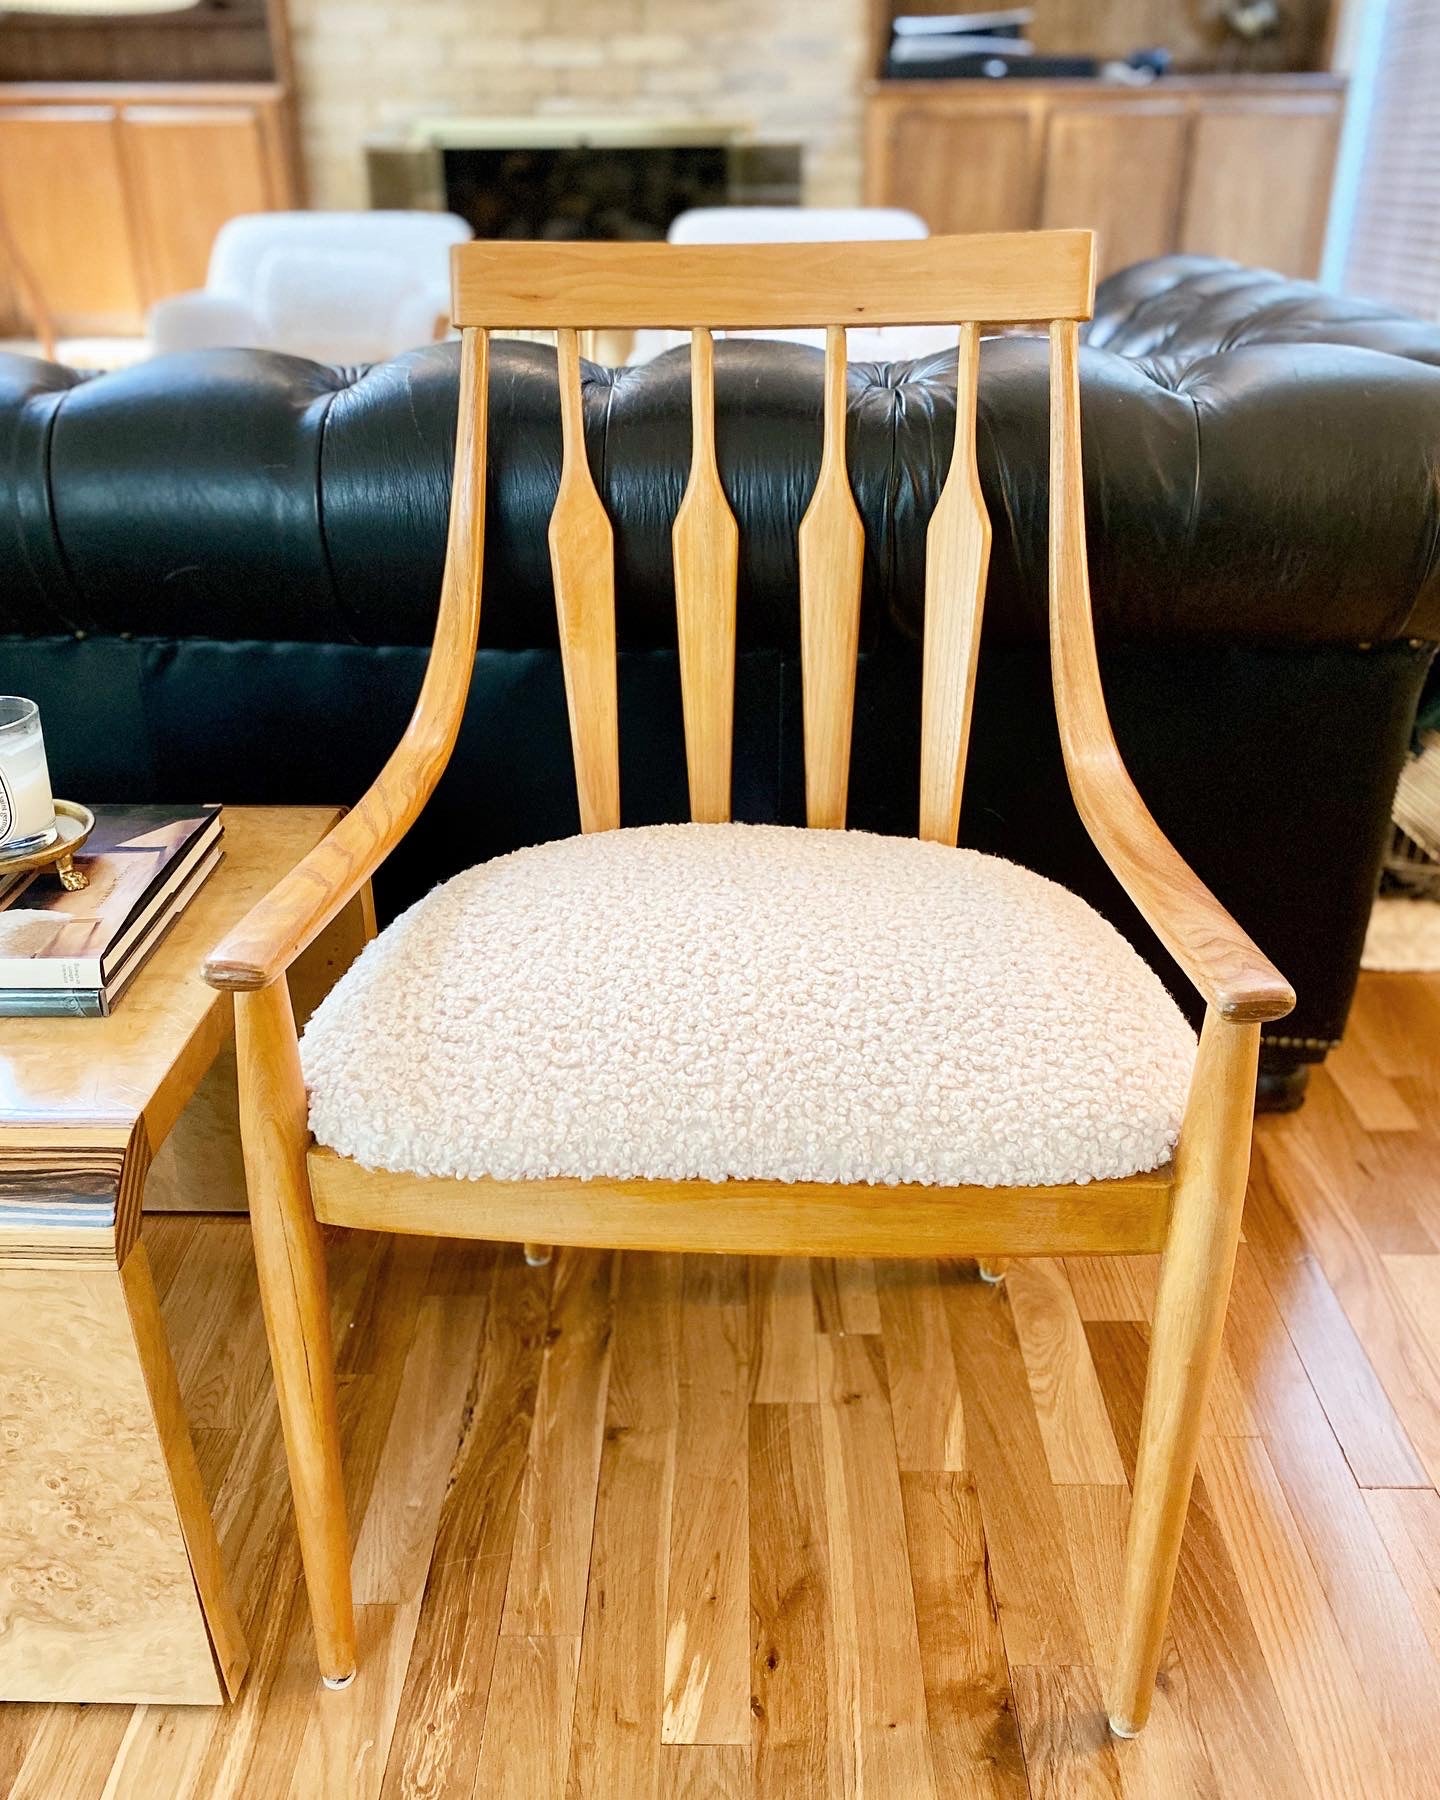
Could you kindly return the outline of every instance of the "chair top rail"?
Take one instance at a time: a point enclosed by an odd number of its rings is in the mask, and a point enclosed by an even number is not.
[[[681,246],[659,243],[474,241],[452,250],[453,321],[461,329],[656,328],[766,329],[822,326],[1005,323],[1087,319],[1092,313],[1094,286],[1094,239],[1090,231],[1069,229],[872,242]]]

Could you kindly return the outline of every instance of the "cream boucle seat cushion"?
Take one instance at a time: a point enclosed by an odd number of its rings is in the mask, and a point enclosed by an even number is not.
[[[301,1045],[316,1140],[370,1167],[454,1177],[636,1177],[1003,1185],[1067,1183],[1136,1173],[1162,1164],[1176,1140],[1196,1039],[1161,983],[1114,928],[1079,898],[1029,870],[972,851],[853,831],[696,824],[618,830],[539,845],[470,869],[431,892],[370,944],[314,1015]]]

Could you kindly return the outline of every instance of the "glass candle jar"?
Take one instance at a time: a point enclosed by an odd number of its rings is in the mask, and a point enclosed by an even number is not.
[[[39,714],[34,702],[18,696],[0,696],[0,852],[42,848],[56,840],[57,828]]]

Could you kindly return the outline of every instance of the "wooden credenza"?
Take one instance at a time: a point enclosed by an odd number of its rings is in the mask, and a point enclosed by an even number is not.
[[[203,284],[211,245],[217,228],[235,214],[300,205],[292,124],[285,89],[273,84],[24,84],[0,85],[0,208],[63,333],[124,333],[142,330],[146,310],[153,300]],[[0,331],[24,329],[8,268],[0,267]]]
[[[1180,251],[1218,255],[1308,278],[1318,271],[1343,107],[1344,82],[1327,74],[1240,77],[1173,77],[1144,88],[1090,81],[893,81],[873,83],[867,97],[866,202],[909,207],[937,233],[1066,226],[1095,228],[1102,274],[1150,256]]]

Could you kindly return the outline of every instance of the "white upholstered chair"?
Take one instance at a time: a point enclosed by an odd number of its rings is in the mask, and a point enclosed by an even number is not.
[[[670,243],[686,245],[918,240],[929,236],[928,225],[916,214],[905,209],[885,207],[736,206],[691,208],[675,216],[666,235]]]
[[[151,308],[147,330],[155,353],[218,347],[264,348],[336,363],[378,361],[446,335],[449,315],[448,255],[452,246],[473,236],[468,223],[453,214],[416,211],[317,212],[243,214],[224,223],[215,237],[204,289],[167,298]]]
[[[551,1243],[703,1252],[999,1258],[1163,1250],[1109,1713],[1114,1731],[1133,1735],[1147,1718],[1239,1232],[1261,1024],[1290,1010],[1291,989],[1165,841],[1127,775],[1109,728],[1091,626],[1081,476],[1077,325],[1093,302],[1092,235],[1055,232],[861,245],[715,246],[477,243],[455,251],[455,317],[463,336],[459,419],[446,566],[433,652],[411,724],[372,789],[209,957],[206,979],[234,992],[242,1129],[257,1258],[321,1667],[331,1686],[349,1683],[357,1657],[321,1224],[522,1241],[536,1261]],[[445,768],[465,707],[477,640],[485,521],[489,331],[513,325],[557,331],[563,464],[548,533],[583,835],[473,868],[435,891],[367,947],[297,1041],[285,972],[412,824]],[[1078,811],[1111,869],[1206,1004],[1198,1048],[1173,1002],[1115,930],[1079,900],[1025,870],[955,847],[990,538],[975,457],[980,322],[1050,322],[1050,611],[1057,720]],[[927,532],[918,842],[845,832],[864,536],[845,467],[846,327],[871,321],[958,324],[956,432],[950,467]],[[729,824],[738,533],[718,472],[711,331],[792,323],[827,331],[820,473],[798,534],[807,830]],[[593,325],[691,329],[692,466],[672,538],[692,824],[621,830],[612,533],[585,454],[577,331]]]
[[[681,245],[840,242],[912,241],[929,236],[928,225],[916,214],[905,209],[886,207],[728,206],[690,209],[676,216],[667,233],[668,242]],[[955,328],[948,326],[856,326],[848,334],[851,360],[895,361],[916,358],[952,349],[956,341]],[[671,331],[638,331],[627,361],[638,364],[685,342],[683,333]],[[770,331],[751,330],[733,335],[773,338],[824,347],[824,332],[795,328]]]

